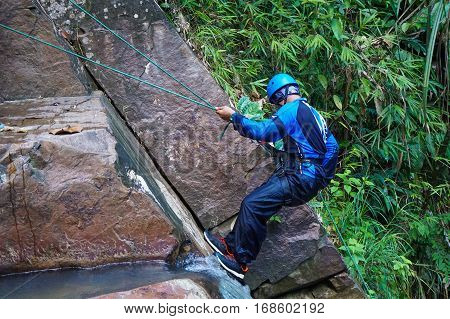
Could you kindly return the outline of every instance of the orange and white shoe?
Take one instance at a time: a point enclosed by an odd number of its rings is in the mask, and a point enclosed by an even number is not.
[[[225,256],[219,253],[214,253],[217,258],[221,266],[230,273],[234,276],[240,279],[243,279],[245,275],[248,271],[248,267],[246,265],[242,265],[237,262],[234,257],[230,256]]]
[[[212,234],[210,231],[206,230],[204,232],[204,236],[206,240],[213,249],[220,254],[224,256],[233,256],[233,255],[228,246],[226,243],[224,238],[220,236]]]

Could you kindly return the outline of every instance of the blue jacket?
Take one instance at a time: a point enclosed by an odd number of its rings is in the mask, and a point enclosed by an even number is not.
[[[284,105],[269,119],[262,121],[257,121],[251,120],[238,113],[234,113],[231,119],[234,127],[242,136],[263,142],[275,142],[282,139],[284,140],[284,150],[290,153],[295,153],[299,156],[305,159],[313,159],[322,160],[322,166],[325,172],[324,176],[327,180],[333,178],[335,167],[337,162],[338,144],[333,134],[329,131],[326,123],[322,116],[313,107],[308,104],[304,98],[301,98]],[[310,177],[316,177],[319,171],[314,164],[302,164],[304,174]]]

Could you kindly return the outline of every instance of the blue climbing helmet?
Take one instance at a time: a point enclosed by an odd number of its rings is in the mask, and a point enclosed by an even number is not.
[[[267,94],[269,101],[274,104],[277,104],[287,97],[287,95],[292,94],[298,94],[298,84],[293,77],[289,75],[284,73],[279,73],[281,74],[277,74],[270,79],[267,88]],[[287,93],[281,89],[290,87],[297,88],[296,92],[292,92],[289,89]]]

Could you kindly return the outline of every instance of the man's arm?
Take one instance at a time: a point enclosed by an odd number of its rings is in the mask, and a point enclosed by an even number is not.
[[[284,137],[284,129],[280,130],[279,127],[283,123],[276,123],[280,120],[276,118],[269,119],[262,121],[257,121],[251,120],[238,113],[234,113],[231,117],[231,122],[233,123],[234,129],[238,131],[242,136],[247,137],[254,140],[266,142],[274,142],[279,140]]]
[[[259,121],[251,120],[229,108],[228,106],[216,108],[216,112],[223,120],[232,122],[235,130],[237,130],[242,136],[259,141],[268,142],[275,142],[285,137],[289,132],[285,129],[291,125],[284,123],[290,123],[292,115],[289,107],[285,106],[279,109],[277,113],[270,119]]]

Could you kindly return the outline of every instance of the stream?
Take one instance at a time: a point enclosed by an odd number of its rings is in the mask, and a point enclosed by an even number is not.
[[[185,260],[182,266],[170,266],[163,262],[139,262],[115,264],[90,268],[72,268],[30,272],[0,276],[0,299],[19,299],[23,298],[34,299],[46,299],[53,298],[57,299],[90,298],[118,291],[124,291],[164,281],[175,279],[189,278],[197,282],[206,282],[211,296],[215,298],[236,299],[251,299],[250,291],[248,287],[231,278],[225,271],[220,268],[214,256],[194,258],[190,260]]]

